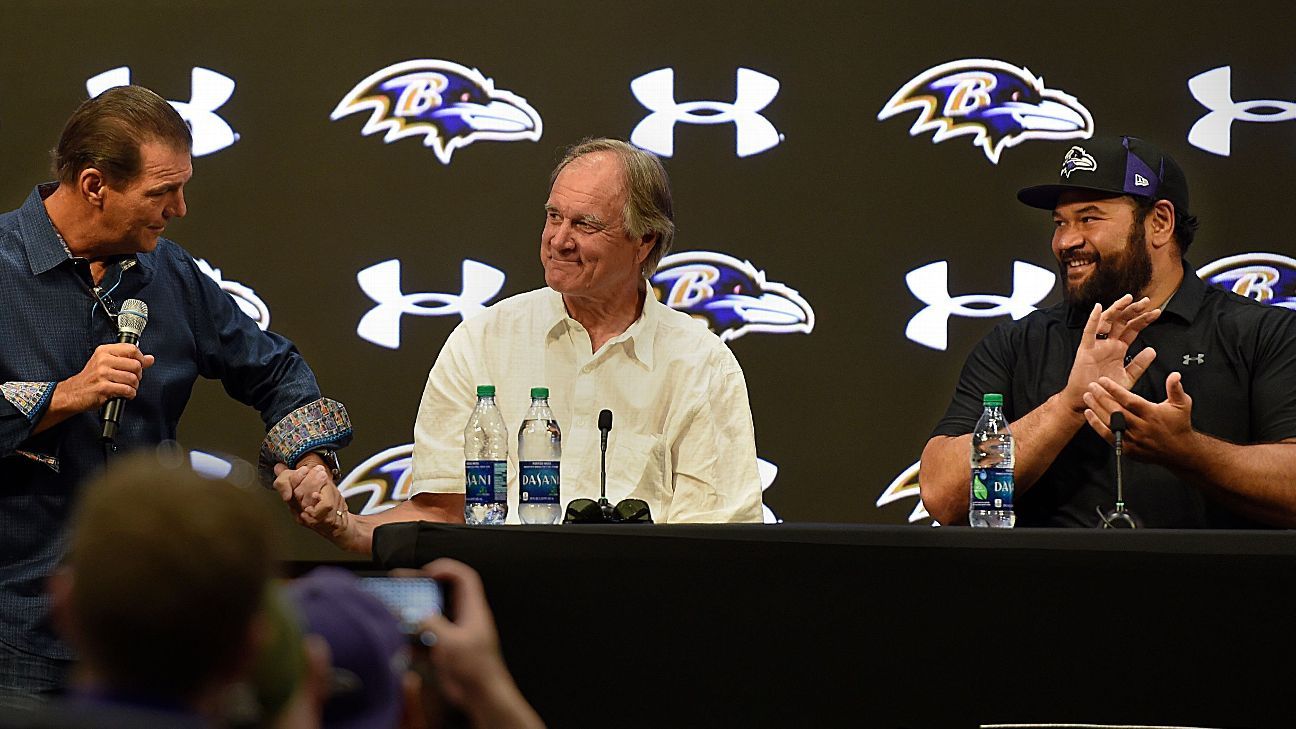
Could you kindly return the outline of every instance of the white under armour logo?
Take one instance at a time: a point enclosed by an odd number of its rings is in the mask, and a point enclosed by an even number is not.
[[[1195,355],[1188,355],[1186,354],[1182,356],[1182,361],[1184,365],[1195,363],[1198,364],[1204,364],[1204,353],[1199,353]]]
[[[402,294],[400,282],[401,262],[397,259],[391,259],[371,266],[359,272],[357,278],[360,287],[377,305],[362,317],[357,327],[357,334],[362,338],[380,346],[395,349],[400,347],[400,318],[406,314],[421,316],[446,316],[459,315],[465,320],[481,312],[485,306],[501,289],[505,281],[505,273],[488,265],[466,258],[462,263],[462,289],[460,294],[436,293]]]
[[[736,130],[736,153],[738,157],[747,157],[767,150],[779,144],[783,137],[769,121],[759,113],[769,105],[778,94],[780,84],[777,79],[751,69],[737,68],[736,95],[733,103],[706,101],[676,102],[674,95],[674,69],[664,68],[644,74],[631,82],[631,90],[640,103],[652,113],[639,122],[631,133],[630,142],[665,158],[673,155],[675,123],[680,122],[695,124],[711,124],[734,123]]]
[[[191,76],[191,93],[189,102],[168,101],[190,126],[193,139],[191,154],[196,158],[230,147],[240,137],[224,119],[215,113],[232,95],[235,89],[234,80],[210,69],[193,66]],[[130,67],[124,66],[105,71],[86,81],[86,88],[92,98],[111,88],[129,85],[131,81]]]
[[[907,338],[924,346],[942,351],[947,348],[947,328],[949,316],[956,315],[975,318],[988,318],[1009,315],[1016,321],[1035,310],[1035,305],[1050,293],[1056,280],[1055,274],[1047,269],[1022,261],[1014,261],[1012,294],[1008,297],[991,294],[973,294],[951,297],[948,291],[948,261],[938,261],[921,267],[906,274],[906,283],[913,294],[927,306],[918,312],[909,320],[905,333]]]
[[[1231,126],[1234,121],[1259,122],[1276,122],[1296,120],[1296,103],[1278,100],[1256,100],[1237,102],[1233,100],[1231,90],[1231,66],[1223,66],[1202,73],[1189,80],[1188,87],[1194,98],[1210,111],[1194,123],[1188,134],[1188,141],[1202,150],[1223,156],[1229,156],[1231,152]],[[1272,110],[1261,114],[1253,110]]]

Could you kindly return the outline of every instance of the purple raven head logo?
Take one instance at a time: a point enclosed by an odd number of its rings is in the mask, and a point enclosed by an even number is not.
[[[1072,172],[1079,170],[1092,172],[1097,170],[1097,163],[1093,156],[1089,154],[1080,146],[1072,146],[1065,156],[1060,173],[1063,177],[1069,178]]]
[[[1296,309],[1296,259],[1280,254],[1259,252],[1228,256],[1212,262],[1197,270],[1197,276],[1207,283],[1268,305]]]
[[[510,141],[523,139],[537,141],[542,135],[542,121],[539,115],[523,98],[508,91],[496,89],[492,80],[483,76],[480,72],[449,61],[424,59],[397,63],[372,74],[354,87],[338,104],[329,117],[334,121],[358,112],[369,111],[370,115],[361,132],[366,135],[384,132],[383,142],[390,143],[409,136],[424,135],[424,145],[431,147],[442,164],[449,164],[454,150],[480,140]]]
[[[364,504],[353,511],[365,515],[379,513],[402,503],[410,498],[413,443],[388,448],[366,459],[347,474],[338,487],[343,497],[350,503],[354,504],[354,498],[364,497]]]
[[[656,297],[667,306],[705,321],[710,329],[724,341],[735,339],[749,332],[812,332],[815,320],[813,309],[796,291],[780,283],[768,281],[764,272],[755,268],[752,264],[721,253],[705,251],[690,251],[667,255],[661,260],[657,272],[649,279]]]
[[[933,131],[933,144],[955,136],[973,135],[973,144],[981,148],[992,163],[997,164],[1003,150],[1030,139],[1067,139],[1092,137],[1094,126],[1091,114],[1076,98],[1059,90],[1046,88],[1042,77],[1036,77],[1028,69],[991,59],[966,59],[942,64],[921,73],[898,90],[877,115],[880,121],[913,110],[919,113],[910,130],[911,137]]]

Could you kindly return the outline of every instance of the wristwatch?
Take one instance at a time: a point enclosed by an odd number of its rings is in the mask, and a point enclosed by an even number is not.
[[[336,450],[325,448],[319,448],[309,452],[315,453],[320,456],[329,470],[332,480],[335,485],[339,484],[341,480],[340,462]]]

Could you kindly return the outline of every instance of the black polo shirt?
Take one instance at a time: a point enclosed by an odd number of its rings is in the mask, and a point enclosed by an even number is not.
[[[1183,282],[1157,321],[1142,332],[1128,351],[1130,358],[1146,347],[1154,348],[1158,356],[1132,390],[1152,403],[1166,400],[1165,380],[1172,371],[1181,371],[1183,386],[1192,400],[1192,424],[1196,430],[1235,443],[1265,443],[1296,437],[1296,311],[1268,305],[1204,284],[1185,260]],[[983,393],[1003,393],[1005,415],[1013,422],[1036,408],[1065,387],[1089,311],[1059,304],[996,327],[973,351],[965,363],[951,405],[931,435],[959,436],[971,432],[982,411]],[[1085,424],[1036,483],[1015,498],[1018,526],[1097,526],[1096,508],[1111,509],[1115,501],[1115,458],[1113,448]],[[1138,462],[1126,456],[1123,462],[1126,506],[1148,526],[1238,528],[1264,526],[1223,508],[1163,467]],[[1285,474],[1291,488],[1296,488],[1296,474]]]

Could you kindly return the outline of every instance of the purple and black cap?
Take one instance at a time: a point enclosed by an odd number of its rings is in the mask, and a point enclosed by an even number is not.
[[[1032,186],[1020,190],[1016,196],[1024,204],[1046,210],[1054,210],[1059,196],[1066,191],[1079,190],[1110,193],[1114,195],[1128,195],[1172,202],[1177,217],[1188,217],[1189,194],[1185,175],[1175,160],[1147,141],[1129,136],[1093,138],[1071,147],[1064,156],[1057,183]]]

